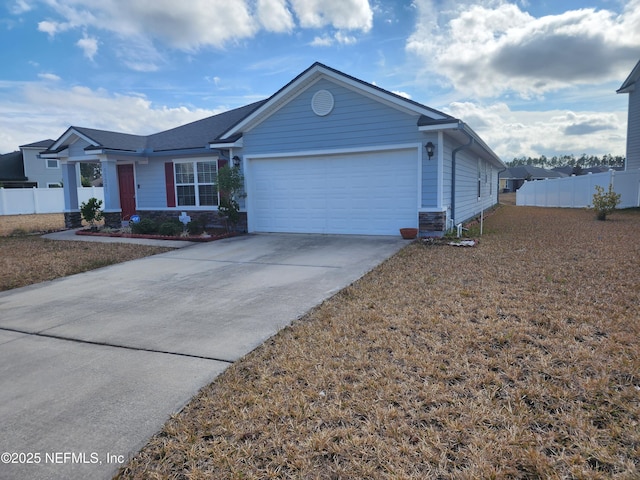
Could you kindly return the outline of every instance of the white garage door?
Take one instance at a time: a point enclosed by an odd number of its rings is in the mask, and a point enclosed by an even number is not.
[[[417,149],[337,155],[285,158],[253,159],[249,162],[250,178],[248,202],[249,229],[258,232],[275,232],[386,235],[397,235],[400,227],[417,227],[418,179]]]

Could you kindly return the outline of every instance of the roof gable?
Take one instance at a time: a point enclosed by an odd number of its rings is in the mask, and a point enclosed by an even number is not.
[[[640,78],[640,61],[635,65],[635,66],[630,74],[617,91],[617,93],[628,93],[634,90],[637,82]]]
[[[374,99],[389,106],[417,116],[422,116],[435,120],[445,120],[454,118],[446,114],[348,75],[318,62],[316,62],[269,98],[258,108],[220,136],[220,139],[227,139],[236,136],[243,131],[251,129],[273,114],[305,90],[309,88],[322,79],[326,79],[337,84],[350,89]]]
[[[49,145],[46,153],[58,153],[68,147],[79,139],[83,140],[89,144],[84,151],[93,152],[103,150],[115,150],[123,152],[141,152],[150,153],[154,151],[168,151],[188,149],[208,149],[210,141],[262,105],[266,101],[260,101],[252,104],[225,112],[154,134],[145,136],[82,127],[72,126],[60,137]]]

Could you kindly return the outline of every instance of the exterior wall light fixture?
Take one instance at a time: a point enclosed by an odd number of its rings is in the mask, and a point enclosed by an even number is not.
[[[236,155],[237,156],[233,156],[232,159],[234,167],[239,167],[241,162],[241,161],[240,157]]]
[[[429,160],[431,159],[434,154],[435,149],[435,145],[430,141],[425,145],[426,152],[428,156]]]

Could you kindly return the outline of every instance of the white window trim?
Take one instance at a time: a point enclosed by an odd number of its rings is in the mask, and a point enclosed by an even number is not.
[[[59,169],[60,169],[60,164],[58,159],[44,159],[45,163],[45,168],[50,170]],[[56,166],[54,167],[49,166],[49,162],[51,161],[55,161],[56,162]]]
[[[174,190],[175,194],[176,208],[200,209],[205,210],[218,209],[220,202],[220,194],[217,182],[212,184],[216,186],[217,201],[217,205],[199,205],[200,200],[199,191],[199,185],[212,185],[211,183],[197,183],[197,163],[215,163],[216,179],[217,181],[218,169],[218,158],[204,157],[206,158],[180,159],[173,161],[174,165],[173,173],[174,177]],[[176,167],[179,164],[192,164],[194,175],[194,183],[178,183]],[[180,205],[179,203],[178,186],[190,186],[194,185],[195,205]]]

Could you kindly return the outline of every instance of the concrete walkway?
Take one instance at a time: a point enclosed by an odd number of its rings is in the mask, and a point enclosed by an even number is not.
[[[76,235],[77,228],[70,230],[66,230],[43,235],[44,238],[55,240],[78,241],[104,243],[124,243],[175,248],[182,248],[193,245],[195,242],[176,240],[164,240],[137,238],[114,237],[91,235]]]
[[[301,235],[250,235],[201,244],[41,284],[0,293],[0,451],[14,454],[14,463],[0,462],[0,478],[25,479],[59,479],[110,478],[127,459],[138,451],[156,431],[202,387],[214,379],[230,365],[323,300],[343,288],[407,244],[399,238]]]

